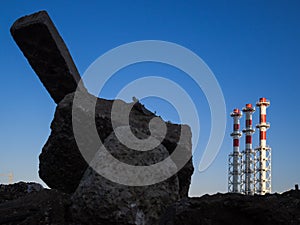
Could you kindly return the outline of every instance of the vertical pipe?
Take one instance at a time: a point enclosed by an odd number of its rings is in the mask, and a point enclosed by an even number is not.
[[[245,132],[246,137],[245,139],[246,145],[244,157],[244,185],[244,191],[246,195],[253,194],[253,190],[252,186],[253,180],[253,174],[252,163],[253,165],[252,156],[253,152],[252,145],[252,136],[254,132],[254,130],[252,126],[252,115],[255,111],[255,108],[251,105],[253,104],[246,104],[246,108],[243,108],[243,112],[246,114],[246,118],[245,122],[246,127],[243,131],[244,134]]]
[[[266,109],[270,104],[270,102],[265,98],[260,98],[256,105],[260,108],[260,123],[255,127],[259,128],[260,132],[259,139],[259,146],[257,149],[259,153],[259,171],[258,177],[259,175],[258,186],[258,193],[264,195],[267,191],[267,163],[268,159],[267,156],[267,152],[268,148],[266,142],[266,133],[267,129],[271,126],[266,122]]]
[[[239,159],[240,155],[239,146],[239,140],[242,135],[243,134],[239,131],[240,129],[240,119],[242,115],[241,111],[238,109],[234,109],[232,113],[231,114],[231,118],[232,116],[234,121],[233,126],[233,133],[231,133],[231,135],[233,139],[233,158],[232,173],[233,171],[232,178],[232,192],[237,193],[239,192],[239,188],[240,180],[239,182],[240,174],[240,169],[239,165],[240,165]]]

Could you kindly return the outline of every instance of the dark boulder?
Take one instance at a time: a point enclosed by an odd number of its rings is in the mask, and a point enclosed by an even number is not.
[[[77,117],[73,117],[80,125],[82,130],[83,135],[82,140],[75,140],[73,131],[72,118],[72,111],[74,92],[66,96],[57,106],[54,118],[51,125],[51,133],[44,147],[40,156],[39,175],[48,186],[62,191],[68,193],[73,193],[77,187],[88,165],[82,156],[78,148],[81,142],[88,146],[90,157],[86,158],[89,162],[101,145],[93,141],[95,136],[92,131],[92,124],[87,121],[91,121],[92,112],[88,110],[90,104],[95,101],[95,97],[86,93],[82,97],[82,105],[76,105],[73,110],[77,111]],[[180,154],[171,158],[178,166],[181,160],[189,160],[187,164],[180,170],[178,174],[180,189],[180,196],[185,198],[188,194],[189,187],[191,180],[191,176],[194,170],[191,158],[191,134],[189,126],[166,123],[167,127],[166,137],[162,140],[162,144],[168,151],[170,155],[178,145],[178,141],[181,135],[183,141],[180,146]],[[141,103],[126,103],[120,100],[115,100],[120,106],[121,110],[126,110],[131,109],[129,120],[130,127],[139,131],[150,136],[149,125],[150,120],[157,116],[150,112]],[[97,98],[97,102],[95,112],[95,122],[99,137],[103,143],[113,131],[111,120],[111,108],[114,101]],[[117,122],[117,126],[123,126],[127,124],[121,120]]]
[[[87,109],[86,104],[90,104],[95,97],[89,95],[81,82],[80,76],[69,52],[64,42],[46,11],[42,11],[21,18],[16,21],[11,28],[11,34],[30,64],[53,99],[58,104],[56,110],[54,118],[51,125],[51,134],[41,153],[39,171],[40,176],[49,187],[57,189],[67,193],[71,193],[75,191],[89,162],[99,147],[99,143],[95,143],[94,133],[91,130],[92,123],[87,122],[95,120],[98,133],[102,142],[110,135],[113,130],[111,122],[111,108],[114,101],[120,104],[120,111],[118,116],[122,117],[123,110],[130,109],[129,126],[136,129],[150,136],[149,123],[156,116],[138,102],[128,104],[119,100],[112,101],[98,98],[96,109],[95,118],[91,118],[93,113]],[[180,137],[183,137],[183,142],[179,144],[181,150],[180,154],[171,156],[177,166],[183,161],[188,161],[185,167],[178,172],[180,189],[180,197],[187,197],[193,169],[191,157],[191,135],[190,128],[185,125],[179,125],[167,123],[167,130],[166,137],[161,141],[171,155],[177,146]],[[72,111],[74,92],[79,85],[80,92],[85,93],[84,98],[81,102],[83,104],[75,106],[75,110],[79,112],[74,120],[78,121],[85,133],[84,137],[76,142],[73,134]],[[89,148],[89,156],[84,160],[79,151],[77,146],[83,143]],[[116,126],[124,126],[124,121],[120,120]]]

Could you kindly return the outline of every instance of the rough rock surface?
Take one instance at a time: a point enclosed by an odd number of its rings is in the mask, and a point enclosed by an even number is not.
[[[22,197],[12,200],[0,204],[0,224],[3,225],[69,225],[74,224],[69,221],[70,218],[67,211],[69,207],[70,203],[70,199],[68,195],[55,190],[50,190],[44,189],[38,192],[32,192],[28,193]]]
[[[68,50],[50,18],[46,12],[42,11],[19,19],[11,26],[11,34],[43,84],[57,104],[54,120],[51,125],[51,134],[40,155],[39,175],[50,187],[58,190],[54,191],[43,190],[21,197],[13,201],[6,202],[1,205],[2,214],[8,213],[1,222],[11,224],[61,224],[68,223],[73,219],[81,224],[114,224],[156,224],[165,208],[179,199],[187,196],[193,170],[191,155],[191,132],[189,126],[166,123],[138,102],[126,103],[120,100],[110,100],[100,99],[88,94],[80,81],[80,77]],[[166,180],[147,186],[137,187],[127,186],[112,182],[102,177],[88,166],[87,162],[91,162],[101,169],[103,165],[97,161],[97,157],[103,157],[98,150],[103,147],[103,143],[108,148],[114,157],[130,165],[151,165],[162,161],[171,155],[171,160],[167,160],[168,166],[159,171],[159,175],[166,173],[174,175]],[[138,139],[145,139],[154,136],[153,141],[161,143],[155,148],[146,152],[139,152],[128,148],[118,142],[116,130],[125,128],[130,128]],[[72,193],[76,190],[72,200],[71,210],[73,218],[67,213],[69,197],[59,192]],[[73,108],[74,92],[79,84],[81,102]],[[113,104],[120,106],[115,114],[116,118],[114,130],[111,117]],[[75,140],[74,125],[79,124],[81,136]],[[145,177],[137,175],[136,179],[151,180],[152,173]],[[160,124],[164,124],[166,133],[163,137],[158,134],[162,131]],[[86,154],[84,159],[79,150],[82,146],[86,148]],[[183,161],[189,162],[182,168],[178,165]],[[28,201],[28,206],[20,200]],[[169,171],[176,171],[181,169],[177,174]],[[124,178],[132,179],[131,175]],[[173,151],[178,147],[179,151]]]
[[[113,182],[101,176],[91,168],[88,168],[83,177],[78,188],[72,197],[72,217],[81,224],[107,224],[138,225],[149,224],[153,225],[158,224],[161,215],[167,207],[179,199],[179,188],[178,179],[176,175],[162,182],[147,186],[128,186]],[[129,149],[119,142],[118,138],[113,133],[105,140],[104,144],[108,152],[122,162],[136,166],[148,166],[159,162],[170,155],[162,144],[152,150],[143,152]],[[109,168],[112,174],[121,172],[117,164],[111,163],[105,165],[97,160],[100,158],[105,162],[110,160],[102,153],[103,149],[99,149],[92,162],[93,167],[98,171],[102,171]],[[159,172],[164,173],[173,169],[176,171],[176,165],[170,160],[168,167],[165,167]],[[133,180],[150,180],[152,176],[141,177],[139,173]],[[146,135],[136,130],[134,131],[138,138],[144,137],[145,139]],[[122,126],[117,129],[123,129]],[[125,175],[122,177],[130,177]]]
[[[300,225],[300,191],[291,190],[282,194],[273,194],[262,196],[247,196],[236,194],[225,194],[205,195],[199,198],[185,198],[169,207],[161,218],[160,225],[242,225]],[[50,190],[44,189],[40,191],[28,193],[21,191],[23,194],[18,197],[11,200],[7,199],[0,204],[0,225],[78,225],[83,223],[78,221],[76,215],[74,218],[70,209],[74,210],[69,195],[60,192],[56,190]],[[2,185],[1,188],[7,192],[9,196],[14,196],[16,192],[15,188],[16,184],[12,185]],[[110,225],[123,225],[123,223],[114,222],[112,223],[106,221],[100,224],[98,220],[96,224]],[[104,215],[111,214],[107,210]],[[95,224],[91,221],[87,224]],[[89,193],[90,196],[95,193]],[[84,199],[88,196],[82,196]],[[129,212],[137,212],[133,210]]]
[[[64,42],[46,11],[42,11],[37,13],[27,16],[21,18],[16,21],[11,28],[11,34],[32,67],[49,93],[56,103],[60,102],[67,94],[75,91],[80,80],[81,79],[76,67]],[[83,86],[80,87],[84,90]]]
[[[26,195],[29,193],[38,192],[42,190],[43,190],[43,188],[40,184],[31,182],[27,183],[23,182],[21,182],[17,183],[8,185],[1,185],[0,183],[0,203],[4,203],[3,202],[17,199]]]
[[[54,119],[51,125],[52,132],[40,156],[40,168],[39,172],[40,176],[49,187],[57,189],[67,193],[71,193],[75,191],[81,179],[83,174],[87,168],[87,164],[76,147],[81,143],[76,143],[74,137],[72,123],[72,109],[73,93],[80,84],[79,90],[85,93],[87,92],[80,82],[80,76],[69,52],[64,42],[46,11],[42,11],[21,18],[16,21],[11,28],[11,34],[32,67],[51,96],[58,105],[56,110]],[[180,136],[185,139],[181,147],[182,151],[178,156],[171,156],[177,166],[181,160],[186,158],[190,159],[186,165],[178,174],[180,189],[180,197],[186,197],[188,193],[193,167],[191,157],[191,134],[190,129],[186,126],[167,123],[167,134],[162,143],[171,154],[176,147]],[[116,101],[122,105],[122,109],[132,108],[130,115],[130,126],[137,129],[142,132],[149,135],[149,122],[155,115],[149,111],[139,103],[133,104],[127,104],[121,101]],[[95,118],[98,133],[102,142],[113,131],[110,116],[111,108],[113,101],[101,99],[97,99],[96,118]],[[88,142],[90,156],[86,158],[88,162],[100,146],[88,134],[94,135],[90,130],[92,124],[84,124],[90,116],[91,112],[87,110],[84,104],[79,106],[75,109],[81,112],[77,119],[81,124],[86,134],[80,142],[87,144]],[[83,101],[88,103],[92,96],[86,94],[87,99]],[[124,121],[121,121],[117,126],[122,126]],[[184,131],[182,135],[180,131],[182,127]]]
[[[300,191],[291,190],[282,194],[268,194],[264,196],[246,196],[238,194],[216,194],[211,196],[205,195],[199,198],[191,198],[183,199],[175,204],[167,210],[161,220],[160,225],[242,225],[261,225],[300,225]]]
[[[87,144],[90,151],[90,156],[88,162],[92,159],[97,150],[101,146],[93,141],[94,134],[91,131],[91,123],[89,123],[92,113],[87,110],[87,106],[95,100],[94,96],[86,94],[83,97],[82,105],[77,105],[73,108],[79,113],[73,119],[77,121],[81,124],[82,133],[86,135],[77,143],[74,137],[72,123],[72,111],[74,92],[66,96],[57,106],[54,118],[51,125],[51,133],[44,147],[40,156],[39,175],[48,186],[62,191],[68,193],[73,193],[76,189],[84,173],[87,168],[87,164],[78,149],[78,144],[80,147],[80,142]],[[95,111],[95,118],[98,135],[103,143],[113,130],[111,122],[111,108],[113,103],[117,101],[121,109],[127,110],[131,108],[129,123],[132,129],[136,129],[146,135],[150,135],[149,126],[149,121],[156,116],[139,103],[126,103],[120,100],[108,100],[97,98],[97,103]],[[177,146],[180,135],[181,135],[183,142],[180,147],[180,155],[172,158],[177,166],[179,161],[191,156],[191,135],[190,128],[185,125],[179,125],[166,123],[167,127],[166,137],[162,140],[162,144],[168,151],[171,154]],[[191,180],[191,176],[194,170],[191,158],[186,165],[179,171],[178,175],[180,190],[180,196],[185,198],[188,194],[189,187]],[[126,122],[119,120],[117,126],[124,126]]]

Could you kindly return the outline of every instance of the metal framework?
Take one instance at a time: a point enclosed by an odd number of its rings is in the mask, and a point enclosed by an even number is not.
[[[228,160],[229,166],[228,175],[229,173],[228,180],[228,192],[233,193],[240,193],[241,191],[241,183],[242,175],[241,177],[242,165],[242,154],[240,153],[233,153],[229,154],[229,158]]]
[[[255,156],[254,151],[252,147],[252,136],[255,131],[253,127],[252,126],[252,115],[255,111],[255,108],[251,105],[253,104],[246,104],[246,107],[241,110],[245,113],[246,118],[245,121],[245,130],[244,128],[243,132],[245,135],[245,150],[241,153],[243,154],[242,169],[242,182],[241,186],[242,186],[241,192],[247,195],[251,195],[254,194],[255,190]]]
[[[266,98],[260,98],[259,102],[256,103],[256,106],[260,108],[260,122],[256,127],[260,130],[259,137],[259,147],[256,148],[256,155],[257,159],[256,166],[257,167],[256,172],[256,189],[257,189],[256,193],[262,195],[266,194],[271,192],[271,149],[268,145],[267,147],[266,138],[266,133],[270,126],[270,125],[266,120],[266,110],[270,103]]]
[[[234,109],[232,113],[231,112],[231,117],[233,117],[234,123],[233,129],[233,133],[231,133],[231,137],[233,138],[233,153],[229,154],[229,160],[228,181],[228,192],[237,193],[241,192],[240,191],[241,177],[241,168],[242,162],[241,164],[242,159],[241,156],[242,156],[239,150],[239,140],[243,134],[239,131],[240,127],[240,119],[242,115],[242,112],[238,109]]]
[[[259,146],[253,150],[252,143],[252,136],[255,131],[252,125],[252,115],[255,111],[255,108],[250,104],[246,104],[246,107],[242,109],[245,115],[245,129],[242,130],[245,135],[245,150],[240,153],[239,148],[239,140],[243,134],[239,131],[240,125],[240,119],[242,115],[239,109],[234,109],[230,116],[234,118],[234,124],[233,133],[231,133],[233,140],[233,152],[229,154],[228,185],[228,192],[241,193],[248,195],[258,194],[263,195],[271,192],[271,148],[267,146],[266,137],[266,133],[270,126],[270,124],[266,122],[266,108],[270,105],[270,101],[265,98],[260,98],[256,105],[260,110],[260,123],[256,127],[259,131]]]

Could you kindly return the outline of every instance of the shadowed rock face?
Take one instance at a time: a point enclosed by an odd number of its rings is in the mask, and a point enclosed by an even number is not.
[[[18,19],[11,28],[11,34],[32,67],[51,96],[58,105],[56,110],[54,119],[51,125],[51,134],[40,156],[40,168],[39,172],[40,176],[49,187],[57,189],[67,193],[71,193],[75,191],[83,174],[87,168],[87,164],[78,150],[77,144],[74,138],[72,124],[72,110],[73,92],[75,91],[80,80],[80,76],[65,44],[46,11],[43,11]],[[111,108],[113,101],[102,99],[97,99],[96,117],[95,119],[100,139],[103,143],[105,139],[113,130],[110,119]],[[130,113],[130,126],[144,133],[150,135],[149,128],[149,122],[155,115],[149,111],[139,103],[136,103]],[[167,134],[162,143],[171,154],[176,147],[180,136],[181,125],[167,123]],[[187,196],[193,169],[192,160],[190,159],[186,166],[178,174],[181,197]],[[76,109],[81,110],[80,117],[75,119],[82,122],[82,127],[85,129],[86,135],[85,143],[90,144],[90,152],[91,157],[99,147],[89,137],[91,124],[85,124],[85,122],[90,115],[81,106]],[[184,133],[185,145],[181,153],[181,157],[171,157],[177,166],[181,160],[191,157],[191,134],[188,127],[184,126],[186,132]],[[120,101],[124,110],[125,109],[133,106]],[[83,86],[79,87],[82,92],[87,92]],[[94,97],[87,94],[87,100]],[[118,125],[125,125],[121,123]]]
[[[84,173],[88,166],[81,154],[78,148],[78,144],[74,137],[72,123],[72,110],[74,93],[70,93],[58,105],[51,126],[51,133],[41,153],[40,158],[39,172],[40,176],[49,187],[57,189],[67,193],[73,193],[76,189]],[[167,133],[165,138],[161,144],[167,149],[169,154],[173,152],[181,135],[183,141],[184,145],[180,146],[180,153],[179,157],[173,159],[176,165],[186,158],[191,156],[191,133],[189,127],[184,125],[181,133],[181,126],[175,124],[167,123]],[[113,131],[111,120],[111,108],[114,101],[97,98],[97,103],[95,111],[95,120],[99,137],[103,143]],[[149,122],[155,115],[147,110],[139,103],[127,103],[117,100],[123,110],[133,107],[132,108],[129,119],[131,127],[146,135],[150,135],[149,126]],[[78,117],[74,118],[80,125],[84,135],[81,141],[89,146],[91,157],[87,160],[90,161],[100,146],[92,140],[93,135],[91,131],[91,125],[85,121],[91,121],[90,117],[92,113],[84,107],[78,104],[73,110],[77,110]],[[194,169],[191,158],[188,162],[178,173],[180,197],[187,197],[192,174]],[[87,94],[84,96],[84,104],[90,104],[95,98],[94,96]],[[118,126],[124,126],[126,121],[119,121]]]
[[[184,199],[176,203],[172,206],[168,208],[159,225],[251,225],[255,224],[260,225],[296,225],[300,224],[300,191],[291,190],[282,194],[270,194],[263,196],[247,196],[239,194],[225,194],[205,195],[199,198],[192,198]]]
[[[59,103],[67,94],[75,91],[81,78],[66,46],[46,11],[43,11],[27,16],[21,18],[16,21],[11,28],[11,33],[14,39],[22,51],[24,55],[55,102]],[[80,88],[84,91],[84,86]]]
[[[300,191],[292,190],[281,194],[271,194],[263,196],[248,196],[236,194],[223,194],[207,195],[197,198],[187,198],[183,199],[169,207],[165,212],[158,212],[164,214],[160,220],[160,225],[263,225],[300,225]],[[112,207],[114,205],[101,205],[102,199],[97,202],[90,201],[89,195],[99,197],[95,192],[85,193],[88,195],[82,197],[80,204],[74,205],[75,196],[71,201],[70,195],[59,192],[61,191],[43,189],[30,192],[25,191],[30,186],[40,187],[40,185],[31,183],[19,183],[11,185],[0,185],[0,224],[7,225],[76,225],[80,224],[121,225],[127,224],[129,220],[125,222],[120,218],[120,222],[116,221],[110,222],[109,221],[113,214],[109,211],[102,212],[98,211],[96,217],[93,217],[95,213],[95,208],[83,214],[82,218],[78,219],[78,215],[73,214],[74,210],[85,210],[88,208],[76,208],[85,202],[88,206],[99,204],[100,209]],[[108,194],[112,192],[112,189],[107,189],[107,194],[103,203],[117,201],[124,199],[123,204],[130,199],[126,193],[119,187],[120,193],[116,199],[110,199]],[[94,184],[86,185],[88,181],[85,178],[78,191],[83,191],[87,188],[96,191],[102,190]],[[136,205],[132,205],[131,210],[123,208],[122,213],[133,213],[137,211]],[[86,177],[92,176],[93,172],[90,170],[86,173]],[[150,198],[152,206],[156,204],[155,199]],[[142,216],[135,218],[137,222],[141,221]],[[106,182],[101,183],[101,187],[110,184]],[[104,214],[105,219],[98,218],[100,214]],[[151,190],[156,190],[153,186]],[[7,196],[12,196],[8,200]],[[96,181],[101,178],[97,177]],[[95,222],[95,218],[99,219]],[[87,223],[80,221],[88,221]]]
[[[38,192],[42,190],[43,188],[40,184],[34,183],[30,183],[21,182],[17,183],[8,185],[1,185],[0,183],[0,203],[17,199],[22,197],[30,193]]]
[[[71,219],[68,215],[67,211],[70,204],[70,197],[66,194],[60,192],[56,190],[51,190],[43,189],[40,184],[32,183],[27,183],[22,182],[11,185],[0,185],[0,224],[7,225],[62,225],[66,224],[71,225]],[[8,201],[7,196],[12,196]],[[6,194],[3,196],[3,192]]]
[[[161,215],[167,207],[169,205],[175,202],[179,199],[179,188],[177,175],[161,182],[146,186],[128,186],[115,183],[103,177],[90,168],[88,168],[83,177],[78,188],[72,197],[72,217],[81,224],[110,224],[116,222],[123,225],[138,224],[136,225],[149,224],[157,224]],[[170,155],[162,144],[152,150],[144,152],[139,152],[132,150],[121,144],[116,136],[112,133],[104,142],[106,148],[113,156],[126,163],[137,166],[145,166],[157,163]],[[112,174],[119,173],[118,166],[113,163],[106,165],[101,164],[97,159],[100,157],[108,162],[108,158],[103,153],[101,149],[95,156],[92,162],[94,168],[100,171],[109,168]],[[172,168],[176,170],[176,166],[172,161],[161,170],[161,174]],[[135,173],[135,180],[151,179],[151,175],[145,177]],[[134,129],[135,134],[140,138],[146,138],[146,135]],[[94,215],[89,217],[84,215]],[[122,129],[122,126],[117,129]]]

